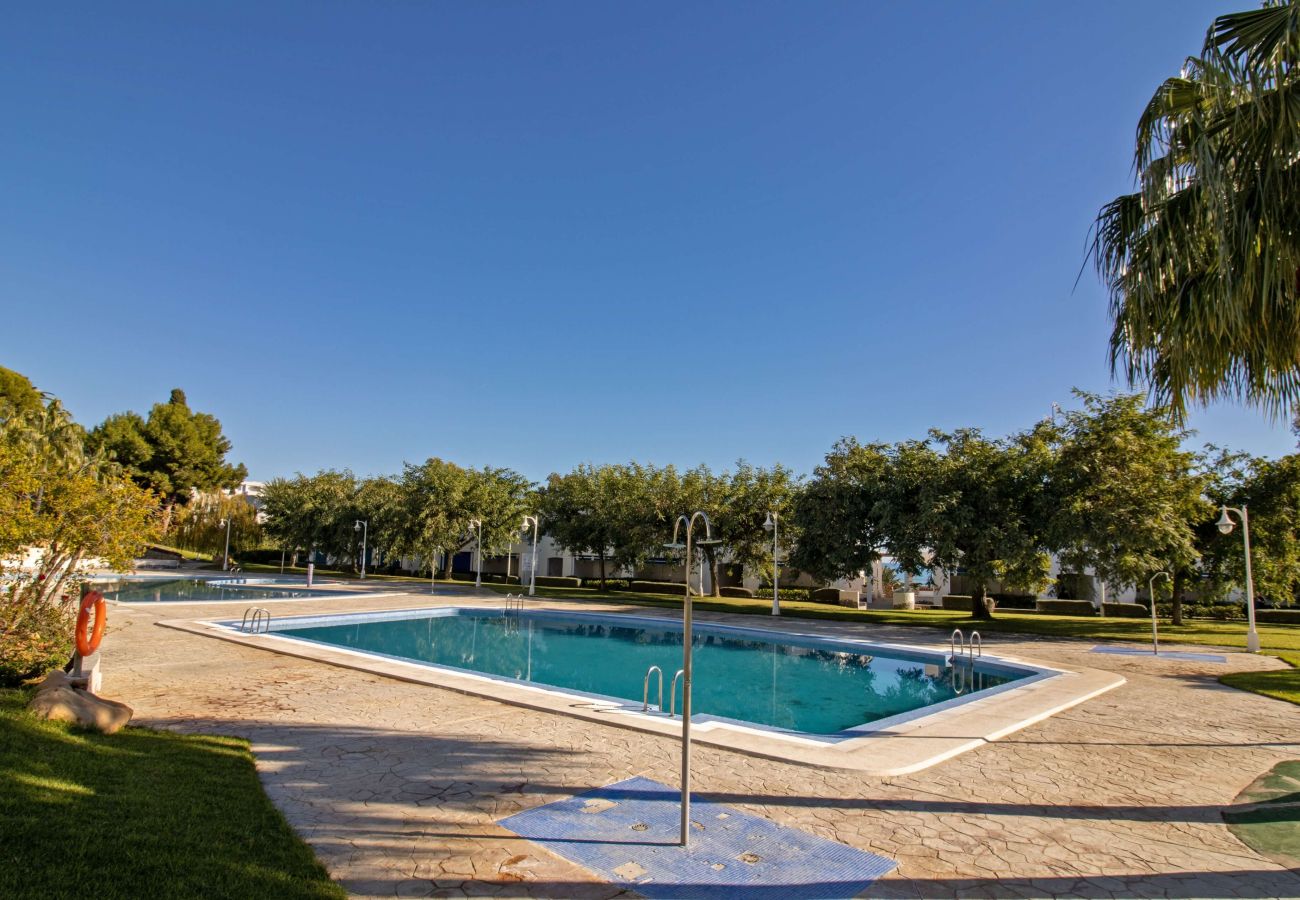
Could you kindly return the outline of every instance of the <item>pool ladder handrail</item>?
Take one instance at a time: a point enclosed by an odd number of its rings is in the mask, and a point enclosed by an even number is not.
[[[240,625],[240,631],[246,633],[258,633],[258,624],[262,625],[261,633],[268,633],[271,620],[271,614],[269,610],[263,607],[250,607],[246,609]]]
[[[955,665],[956,661],[964,655],[972,665],[976,658],[982,658],[982,640],[978,631],[972,631],[968,640],[960,628],[955,628],[950,637],[950,663]]]
[[[952,668],[952,679],[954,692],[959,695],[965,693],[968,676],[972,687],[979,691],[983,686],[983,672],[977,673],[975,669],[975,658],[982,658],[982,639],[978,631],[972,631],[969,641],[960,629],[954,629],[950,639],[951,655],[949,661]],[[964,668],[958,664],[963,657],[967,660]],[[980,676],[976,682],[976,675]]]
[[[522,612],[525,597],[522,593],[518,595],[507,593],[505,600],[505,611],[508,615],[512,610],[517,613]]]
[[[663,687],[663,673],[661,668],[657,665],[651,665],[646,673],[643,686],[643,712],[647,712],[649,708],[648,699],[650,678],[653,673],[658,673],[658,708],[660,713],[663,713],[663,702],[664,696]]]
[[[670,718],[675,716],[675,702],[677,694],[677,688],[678,682],[684,675],[684,670],[679,669],[673,677],[670,689],[670,705],[669,703]]]

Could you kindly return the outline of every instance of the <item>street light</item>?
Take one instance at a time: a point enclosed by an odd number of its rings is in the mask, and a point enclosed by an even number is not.
[[[1235,513],[1242,524],[1245,560],[1246,602],[1248,629],[1246,646],[1248,651],[1254,653],[1260,651],[1260,640],[1256,628],[1249,528],[1247,507],[1244,503],[1241,508],[1222,507],[1221,515],[1216,524],[1221,534],[1229,534],[1235,527],[1228,513]]]
[[[533,533],[531,573],[530,577],[529,596],[535,596],[536,576],[536,564],[537,542],[540,528],[539,517],[535,515],[525,515],[523,521],[521,532],[526,535],[531,528]]]
[[[470,519],[469,526],[472,532],[477,527],[476,552],[476,577],[475,584],[476,588],[481,588],[482,538],[482,521],[479,519]]]
[[[683,705],[681,797],[680,846],[688,846],[690,822],[690,743],[692,676],[692,599],[689,582],[689,570],[692,546],[712,546],[722,542],[712,538],[710,520],[704,512],[698,511],[689,517],[682,515],[675,522],[672,542],[664,545],[666,549],[684,550],[686,567],[685,597],[683,615]],[[693,543],[693,529],[696,519],[702,519],[705,526],[705,539]],[[686,527],[684,544],[678,542],[679,531],[684,522]]]
[[[1158,631],[1156,605],[1156,600],[1154,592],[1154,584],[1157,579],[1162,578],[1169,580],[1169,573],[1164,571],[1159,571],[1152,576],[1149,580],[1149,597],[1151,605],[1151,615],[1153,646],[1153,653],[1158,655]]]
[[[231,518],[227,517],[221,520],[219,524],[225,527],[226,531],[225,540],[225,549],[223,555],[222,571],[227,571],[229,566],[229,550],[230,540]]]
[[[360,560],[360,579],[364,580],[366,577],[366,543],[368,535],[368,520],[356,520],[354,523],[354,531],[361,531],[363,536]]]
[[[778,548],[778,513],[774,511],[769,511],[763,526],[766,530],[772,533],[773,543],[772,557],[773,561],[773,602],[771,615],[780,616],[778,579],[779,571]]]

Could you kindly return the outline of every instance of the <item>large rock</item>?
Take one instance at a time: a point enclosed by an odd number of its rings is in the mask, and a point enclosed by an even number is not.
[[[48,720],[68,722],[110,734],[114,733],[126,725],[132,717],[134,711],[127,705],[99,697],[92,693],[73,687],[73,680],[66,674],[60,671],[50,673],[37,688],[37,692],[28,708],[37,715]]]

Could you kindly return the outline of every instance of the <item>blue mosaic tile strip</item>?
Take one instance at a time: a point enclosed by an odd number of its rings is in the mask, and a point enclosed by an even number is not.
[[[1203,653],[1176,651],[1162,651],[1158,654],[1159,658],[1178,660],[1201,661],[1220,663],[1226,663],[1226,657],[1221,655]],[[1151,649],[1097,645],[1092,648],[1090,652],[1124,655],[1153,656]]]
[[[895,868],[896,862],[711,802],[693,800],[691,848],[679,847],[680,791],[640,776],[508,817],[500,825],[582,866],[612,883],[624,885],[649,900],[677,900],[681,898],[748,898],[778,900],[827,900],[854,897],[875,879]]]

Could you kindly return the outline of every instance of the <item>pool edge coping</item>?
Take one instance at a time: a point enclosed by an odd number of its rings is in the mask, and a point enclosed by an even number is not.
[[[943,709],[934,710],[830,744],[793,734],[749,728],[726,721],[693,722],[693,743],[779,761],[882,777],[897,776],[920,771],[1034,724],[1122,685],[1127,679],[1116,673],[1080,666],[1067,669],[1018,655],[998,655],[998,660],[1057,673]],[[564,690],[515,683],[470,672],[416,663],[266,633],[248,634],[232,631],[222,620],[158,620],[156,625],[292,657],[442,689],[548,713],[568,715],[591,722],[680,739],[681,719],[647,714]],[[417,611],[458,605],[454,602],[389,609],[384,612]],[[622,615],[603,610],[598,615]],[[934,645],[917,645],[911,645],[928,650]]]

